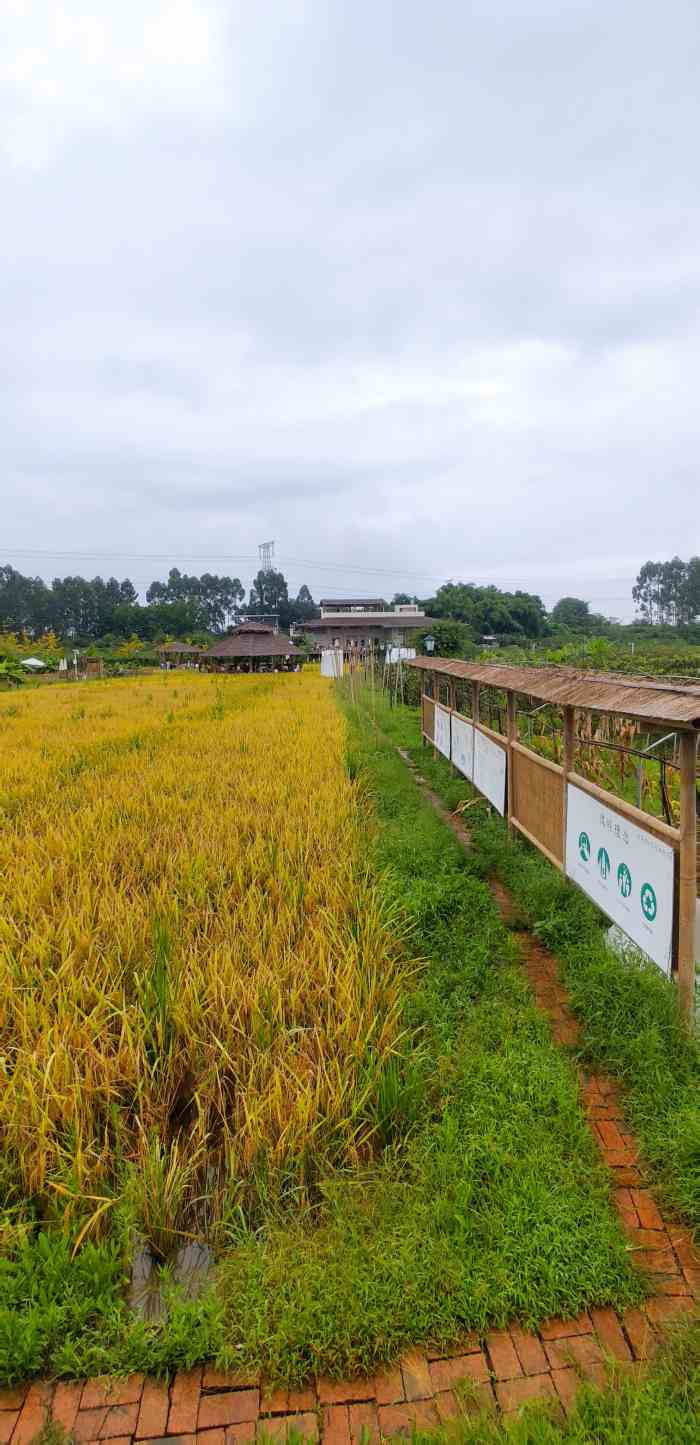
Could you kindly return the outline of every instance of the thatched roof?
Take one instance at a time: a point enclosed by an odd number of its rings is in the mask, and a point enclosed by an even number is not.
[[[672,684],[663,678],[591,671],[550,665],[530,667],[496,663],[470,663],[459,660],[421,656],[407,663],[408,667],[472,681],[499,689],[510,689],[559,706],[569,705],[594,711],[627,715],[643,721],[652,721],[681,728],[700,728],[700,683]]]
[[[251,621],[240,624],[232,633],[216,642],[207,652],[207,658],[224,660],[228,659],[262,657],[299,657],[303,654],[294,646],[286,635],[276,632],[268,625]]]
[[[176,654],[199,654],[204,655],[206,652],[206,648],[201,646],[177,641],[172,641],[161,645],[160,650],[165,653]]]

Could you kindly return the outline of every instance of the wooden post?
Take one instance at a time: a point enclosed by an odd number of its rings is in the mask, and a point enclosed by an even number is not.
[[[472,719],[474,723],[478,723],[480,719],[480,685],[478,681],[472,681]]]
[[[439,676],[437,672],[433,672],[434,713],[433,734],[435,739],[436,711],[439,700]],[[433,744],[433,758],[437,760],[438,752],[434,742]]]
[[[451,757],[452,727],[452,712],[456,707],[456,685],[454,679],[450,678],[448,681],[448,698],[450,710],[450,774],[455,775],[455,768],[452,762]]]
[[[688,1021],[693,1022],[695,995],[695,940],[697,897],[697,831],[696,798],[697,733],[684,731],[680,737],[680,842],[679,867],[678,981],[681,1008]]]
[[[506,694],[507,700],[507,817],[509,830],[512,836],[514,832],[513,820],[514,814],[514,801],[513,744],[517,739],[517,720],[516,693],[509,689]]]
[[[566,845],[568,801],[568,779],[574,765],[575,737],[575,711],[572,705],[565,705],[563,709],[563,738],[562,763],[562,868],[566,874]]]

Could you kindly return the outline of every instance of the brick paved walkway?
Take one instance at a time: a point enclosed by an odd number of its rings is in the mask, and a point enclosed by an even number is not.
[[[412,1426],[431,1429],[463,1409],[485,1407],[507,1415],[532,1398],[546,1398],[569,1410],[581,1377],[603,1382],[608,1360],[631,1370],[652,1356],[661,1330],[668,1320],[694,1310],[700,1295],[700,1261],[689,1232],[664,1216],[644,1182],[635,1141],[624,1126],[617,1085],[606,1077],[580,1071],[580,1085],[590,1127],[612,1176],[613,1200],[639,1266],[654,1278],[655,1291],[642,1308],[631,1308],[620,1316],[611,1308],[590,1309],[574,1319],[552,1319],[530,1333],[513,1324],[507,1331],[491,1331],[482,1340],[471,1334],[449,1353],[411,1352],[396,1367],[371,1377],[339,1383],[319,1378],[300,1391],[268,1390],[258,1376],[238,1376],[200,1367],[161,1383],[136,1374],[123,1381],[40,1382],[0,1392],[0,1445],[28,1445],[48,1417],[62,1424],[80,1444],[105,1440],[114,1445],[161,1441],[170,1445],[231,1445],[263,1436],[282,1441],[292,1426],[308,1439],[321,1437],[326,1445],[353,1445],[361,1440],[411,1433]],[[554,1038],[565,1047],[576,1043],[577,1027],[555,958],[534,940],[523,939],[524,963],[538,1003],[551,1019]],[[426,788],[431,801],[465,844],[469,834]],[[511,912],[510,897],[498,883],[491,886],[502,912]],[[474,1403],[465,1407],[458,1385],[468,1382]]]

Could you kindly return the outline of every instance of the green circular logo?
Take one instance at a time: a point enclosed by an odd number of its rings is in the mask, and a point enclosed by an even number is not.
[[[655,891],[651,884],[645,882],[640,889],[640,898],[642,911],[648,922],[653,922],[657,914],[657,901]]]
[[[598,851],[597,860],[602,879],[606,879],[609,875],[611,866],[609,854],[605,848],[601,847]]]
[[[618,866],[617,875],[617,881],[619,892],[623,898],[627,898],[631,895],[632,889],[632,879],[630,871],[626,864],[622,863]]]
[[[579,835],[578,842],[580,856],[583,862],[588,862],[589,858],[590,858],[591,848],[590,838],[586,832],[582,831]]]

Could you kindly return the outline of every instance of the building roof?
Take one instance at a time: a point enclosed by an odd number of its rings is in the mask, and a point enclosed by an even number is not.
[[[206,657],[223,659],[227,658],[301,656],[300,650],[294,646],[286,635],[275,632],[273,628],[263,623],[247,622],[241,624],[230,634],[218,640],[206,653]]]
[[[319,606],[323,608],[335,607],[340,608],[350,608],[355,607],[372,608],[379,610],[386,608],[386,603],[384,599],[378,598],[329,598],[320,600]]]
[[[439,621],[426,615],[387,611],[383,612],[344,614],[315,619],[296,625],[301,628],[312,630],[321,628],[326,630],[341,627],[360,627],[368,625],[389,628],[421,628],[434,625]]]
[[[530,667],[490,663],[470,663],[455,659],[444,659],[421,656],[408,662],[406,666],[477,682],[485,686],[517,691],[535,699],[561,706],[569,705],[598,712],[622,714],[644,721],[685,729],[700,727],[700,683],[671,683],[661,678],[613,673],[604,673],[557,666]]]

